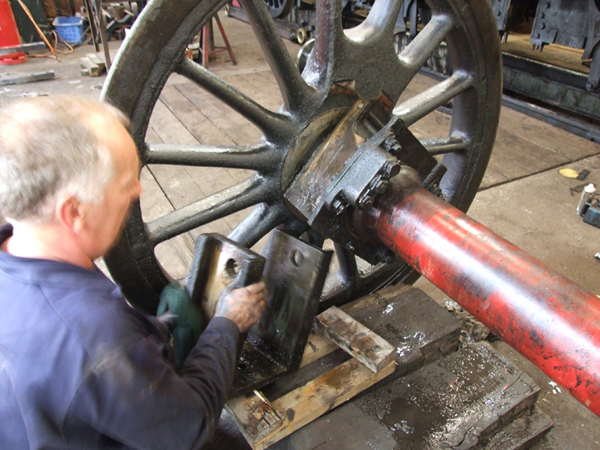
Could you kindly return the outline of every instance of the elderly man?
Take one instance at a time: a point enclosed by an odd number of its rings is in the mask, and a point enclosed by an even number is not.
[[[258,320],[265,300],[265,287],[260,283],[231,293],[219,301],[215,315],[179,370],[175,369],[173,348],[167,328],[156,319],[129,307],[118,288],[95,267],[93,261],[104,254],[118,238],[132,201],[140,197],[139,162],[135,146],[126,129],[128,121],[118,110],[108,105],[83,99],[46,97],[19,100],[0,111],[0,212],[9,223],[0,227],[0,448],[5,449],[76,449],[105,448],[174,449],[200,448],[214,429],[232,383],[238,335]]]

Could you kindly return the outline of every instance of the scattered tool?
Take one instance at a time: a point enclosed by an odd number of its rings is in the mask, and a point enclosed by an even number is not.
[[[576,179],[581,181],[585,180],[590,173],[590,171],[586,169],[585,169],[581,171],[576,178]]]

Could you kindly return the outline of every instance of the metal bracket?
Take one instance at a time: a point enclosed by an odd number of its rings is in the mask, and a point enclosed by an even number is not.
[[[263,253],[267,259],[264,275],[268,293],[267,304],[258,323],[250,330],[248,340],[256,346],[261,348],[290,370],[297,370],[318,309],[321,294],[333,252],[323,250],[289,235],[279,230],[274,230]]]
[[[262,278],[267,288],[267,302],[260,320],[249,332],[239,350],[240,355],[230,396],[234,397],[265,385],[285,372],[297,370],[319,305],[320,298],[332,255],[332,251],[324,251],[275,229],[271,235],[262,256],[255,253],[218,234],[201,235],[197,241],[193,266],[188,282],[187,289],[194,304],[202,308],[207,319],[211,318],[218,300],[225,289],[242,287],[257,282]]]
[[[389,180],[399,172],[401,164],[409,165],[418,173],[426,188],[434,191],[446,170],[423,146],[406,127],[399,117],[394,117],[382,128],[366,140],[357,131],[361,122],[368,115],[369,103],[364,100],[358,100],[300,172],[284,194],[289,206],[311,226],[371,263],[389,262],[395,257],[384,246],[358,239],[349,227],[351,211],[369,208],[374,205],[376,197],[387,190]]]

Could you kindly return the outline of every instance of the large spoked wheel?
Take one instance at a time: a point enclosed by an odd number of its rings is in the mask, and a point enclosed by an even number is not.
[[[295,2],[294,0],[265,0],[270,13],[272,17],[276,18],[283,17],[287,16],[290,12]]]
[[[264,0],[243,0],[242,4],[281,92],[284,104],[276,111],[269,110],[222,79],[185,57],[185,47],[205,23],[225,4],[225,0],[155,0],[146,7],[120,51],[103,91],[103,98],[126,112],[132,119],[132,131],[143,164],[202,166],[252,170],[254,174],[245,180],[151,221],[145,221],[139,204],[135,204],[121,241],[106,259],[110,271],[130,301],[151,312],[155,310],[158,293],[170,279],[155,253],[158,244],[250,207],[253,211],[235,227],[229,237],[247,247],[253,246],[273,229],[280,225],[297,234],[312,235],[314,242],[321,246],[326,236],[315,236],[306,224],[291,213],[282,194],[310,153],[358,98],[374,102],[373,116],[367,129],[380,128],[396,113],[409,126],[452,101],[453,113],[449,131],[444,136],[429,136],[421,142],[432,154],[441,155],[448,170],[440,185],[449,202],[465,211],[470,205],[484,174],[496,134],[501,102],[501,66],[499,45],[494,18],[489,3],[476,0],[428,0],[433,17],[413,41],[398,55],[394,49],[394,26],[402,0],[377,0],[364,23],[354,29],[342,30],[341,1],[317,0],[316,42],[301,75],[277,32]],[[204,145],[148,144],[146,138],[149,121],[158,98],[171,73],[178,73],[199,85],[260,129],[263,138],[245,146],[219,147]],[[323,299],[325,303],[341,303],[385,285],[403,280],[413,271],[401,261],[370,266],[359,260],[347,249],[336,245],[336,271],[329,277]],[[411,98],[402,94],[422,66],[442,42],[446,42],[453,68],[453,75]]]

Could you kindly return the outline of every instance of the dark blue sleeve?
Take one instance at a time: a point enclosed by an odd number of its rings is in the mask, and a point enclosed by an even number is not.
[[[139,340],[99,362],[87,377],[79,389],[68,411],[65,430],[78,430],[78,422],[93,427],[105,435],[133,448],[148,449],[200,449],[214,431],[233,381],[236,350],[240,332],[234,322],[224,318],[214,318],[209,324],[178,374],[164,358],[164,345],[151,336]]]

